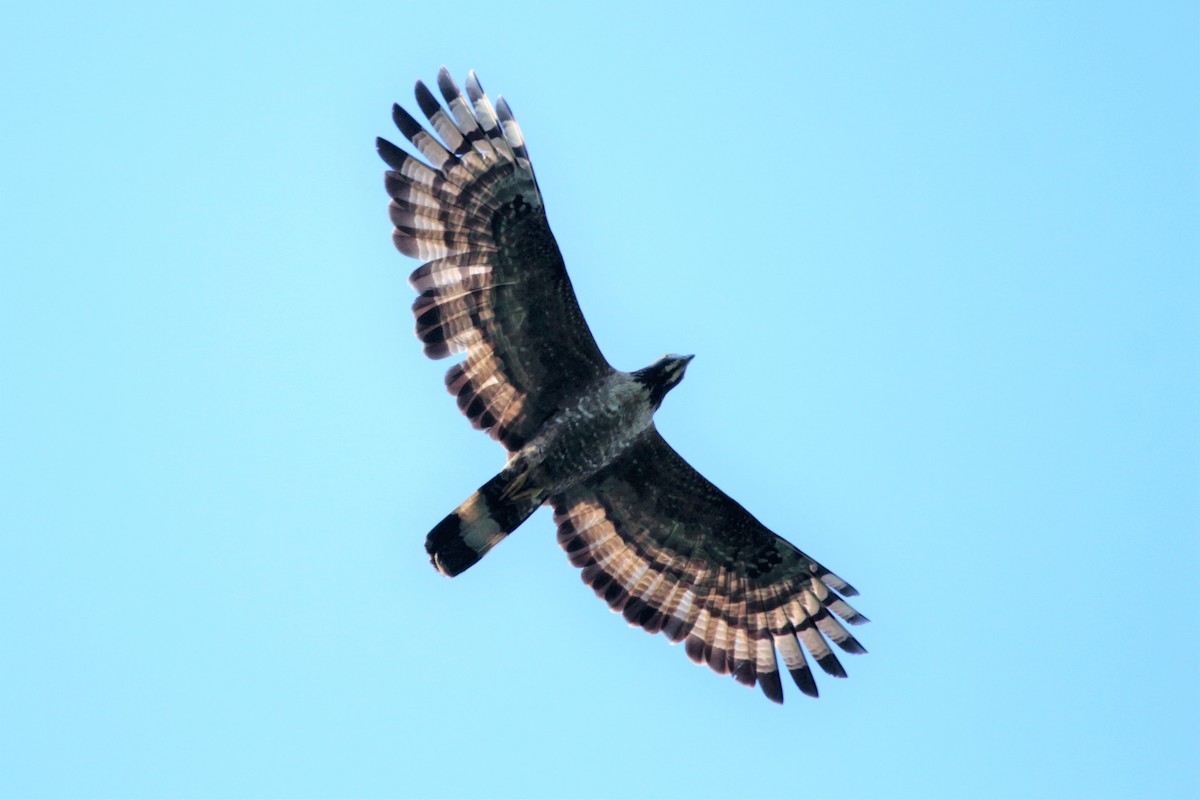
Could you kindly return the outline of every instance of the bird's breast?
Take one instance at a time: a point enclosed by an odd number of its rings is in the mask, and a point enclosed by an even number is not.
[[[534,472],[535,480],[553,494],[568,488],[605,467],[618,457],[651,425],[653,412],[646,391],[627,374],[618,373],[581,394],[546,422],[542,428],[515,457],[524,461]]]

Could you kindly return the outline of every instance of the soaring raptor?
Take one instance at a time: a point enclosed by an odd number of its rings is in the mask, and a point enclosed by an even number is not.
[[[421,81],[415,84],[416,102],[433,127],[431,133],[399,105],[392,107],[395,124],[423,160],[380,138],[377,151],[392,170],[385,173],[394,243],[402,253],[426,262],[411,274],[417,334],[431,359],[466,353],[444,379],[465,415],[509,451],[506,466],[431,530],[425,544],[434,568],[451,577],[472,566],[543,504],[553,506],[559,543],[586,583],[631,624],[684,644],[687,656],[783,702],[776,651],[803,694],[819,694],[805,652],[829,675],[846,676],[829,642],[852,654],[866,652],[838,619],[854,625],[867,621],[842,598],[858,594],[850,585],[766,527],[695,470],[662,439],[652,420],[665,395],[681,381],[692,356],[669,355],[634,373],[614,369],[602,355],[583,318],[547,218],[522,133],[502,97],[493,106],[472,71],[464,95],[443,66],[437,81],[444,107]]]

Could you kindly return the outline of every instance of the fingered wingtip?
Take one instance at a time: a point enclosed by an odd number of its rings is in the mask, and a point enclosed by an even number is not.
[[[437,84],[444,98],[450,103],[452,98],[459,95],[458,87],[451,74],[447,68],[443,66],[439,72],[437,78]]]
[[[511,121],[515,119],[512,110],[503,95],[498,95],[495,106],[497,114],[502,121]]]
[[[397,103],[393,104],[392,113],[393,122],[403,135],[411,141],[416,136],[423,130],[419,122],[416,121],[406,109],[405,109]]]
[[[843,642],[839,642],[838,645],[843,651],[857,655],[866,654],[868,651],[856,638],[850,637]]]
[[[784,699],[783,690],[779,672],[777,671],[772,671],[757,674],[757,679],[760,689],[769,700],[776,704],[783,705]]]
[[[832,652],[826,655],[816,659],[819,666],[828,674],[834,677],[841,678],[846,678],[847,674],[840,662]]]
[[[470,70],[467,77],[466,84],[468,95],[472,102],[476,102],[486,95],[474,70]]]
[[[409,157],[404,151],[388,140],[381,137],[376,137],[376,148],[379,155],[392,170],[400,171],[404,163]]]
[[[806,665],[796,668],[789,668],[789,671],[795,683],[802,693],[810,697],[815,698],[819,698],[819,691],[814,678],[810,669]]]

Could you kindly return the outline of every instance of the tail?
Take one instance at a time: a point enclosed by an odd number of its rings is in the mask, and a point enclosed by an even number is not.
[[[491,549],[529,517],[547,498],[539,488],[523,486],[528,472],[515,473],[506,469],[490,480],[433,528],[426,540],[426,548],[433,566],[440,572],[449,577],[456,576],[476,563]]]

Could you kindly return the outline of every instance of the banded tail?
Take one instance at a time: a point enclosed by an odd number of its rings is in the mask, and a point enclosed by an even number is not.
[[[527,472],[518,473],[505,469],[490,480],[433,528],[426,540],[426,548],[432,565],[445,576],[454,577],[475,564],[491,549],[529,517],[546,499],[545,493],[537,487],[524,487]]]

